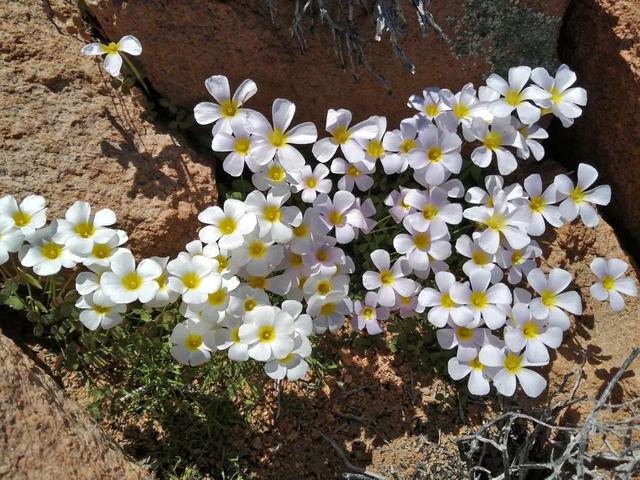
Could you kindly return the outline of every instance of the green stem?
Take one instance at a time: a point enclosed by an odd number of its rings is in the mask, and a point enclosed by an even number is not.
[[[151,95],[146,85],[142,76],[139,71],[132,62],[128,59],[127,55],[120,53],[121,56],[125,61],[142,87],[145,91],[147,95]]]

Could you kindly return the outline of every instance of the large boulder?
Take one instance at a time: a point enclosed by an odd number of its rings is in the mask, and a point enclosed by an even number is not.
[[[93,59],[79,55],[84,42],[66,32],[64,23],[58,20],[79,14],[73,6],[61,0],[25,0],[0,2],[0,103],[0,195],[11,194],[20,197],[33,193],[43,194],[50,204],[49,217],[60,216],[75,200],[86,199],[97,208],[110,207],[117,213],[120,227],[130,234],[132,250],[141,255],[173,255],[195,236],[197,225],[196,213],[217,200],[211,157],[198,154],[176,137],[141,119],[143,106],[131,96],[122,96],[110,86],[109,79]]]
[[[66,396],[60,386],[17,347],[11,340],[0,333],[0,356],[2,363],[0,370],[0,477],[15,480],[67,479],[82,480],[102,479],[107,480],[149,480],[153,477],[146,470],[130,461],[101,428],[82,408]]]
[[[231,1],[192,0],[188,2],[87,0],[87,6],[108,39],[117,39],[130,33],[140,39],[146,49],[140,59],[153,86],[164,96],[176,104],[189,109],[208,95],[202,82],[214,73],[228,75],[234,86],[247,77],[258,82],[259,95],[251,101],[251,107],[267,113],[275,97],[289,98],[297,104],[299,120],[311,120],[323,127],[327,108],[345,107],[352,110],[356,118],[376,114],[386,115],[392,123],[408,116],[406,100],[411,93],[420,93],[425,86],[437,86],[455,89],[470,81],[481,82],[489,69],[503,71],[515,64],[553,64],[560,21],[569,0],[514,2],[510,0],[435,0],[429,3],[429,10],[451,40],[446,42],[432,30],[425,38],[419,34],[415,13],[409,11],[409,2],[404,2],[408,26],[407,36],[400,44],[416,67],[416,75],[411,75],[396,56],[386,33],[380,42],[374,42],[375,18],[356,8],[354,23],[365,43],[364,52],[369,66],[388,81],[391,92],[362,65],[355,65],[360,81],[354,81],[344,43],[341,49],[347,66],[343,68],[333,48],[328,22],[317,20],[317,2],[311,2],[310,10],[316,12],[313,34],[308,31],[310,23],[308,15],[301,23],[307,48],[303,55],[290,29],[295,2],[276,2],[275,25],[271,21],[266,1],[237,0]],[[345,10],[340,19],[337,11],[329,8],[333,19],[346,27]],[[327,7],[344,2],[325,1]]]
[[[635,207],[640,189],[640,85],[640,4],[635,0],[582,0],[572,2],[565,18],[560,40],[559,58],[576,70],[580,84],[588,91],[588,104],[583,116],[572,128],[555,131],[551,134],[556,144],[556,150],[564,153],[564,160],[570,160],[575,164],[581,161],[594,164],[613,188],[613,201],[607,212],[618,230],[630,234],[628,245],[634,249],[634,254],[639,255],[638,241],[640,237],[640,211]]]

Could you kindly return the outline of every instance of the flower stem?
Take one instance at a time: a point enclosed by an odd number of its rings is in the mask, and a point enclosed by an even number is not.
[[[123,57],[125,61],[142,87],[145,91],[147,95],[151,95],[142,76],[138,69],[135,66],[126,55],[121,53],[122,59]]]

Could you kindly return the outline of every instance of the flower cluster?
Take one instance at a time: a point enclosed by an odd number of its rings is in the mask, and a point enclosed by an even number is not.
[[[127,234],[114,228],[115,214],[107,208],[94,213],[86,202],[75,202],[63,218],[46,225],[45,201],[39,196],[28,196],[19,204],[11,196],[0,198],[0,265],[15,251],[21,263],[43,276],[82,264],[87,269],[76,276],[80,321],[89,329],[114,327],[134,301],[152,309],[177,304],[183,318],[171,334],[172,354],[181,364],[204,364],[215,351],[225,351],[231,361],[262,361],[266,374],[275,379],[299,379],[307,372],[311,333],[337,332],[350,317],[353,329],[377,335],[388,318],[424,315],[436,329],[441,347],[456,350],[448,365],[452,379],[468,378],[469,392],[478,395],[488,394],[491,382],[502,395],[513,395],[517,383],[532,398],[543,392],[547,381],[532,368],[549,363],[549,350],[558,347],[571,324],[570,315],[581,315],[582,303],[578,293],[570,290],[571,274],[558,268],[545,274],[536,264],[542,252],[535,238],[578,217],[589,227],[598,224],[596,206],[610,203],[610,187],[595,186],[597,171],[585,163],[579,166],[575,183],[568,175],[559,175],[547,186],[538,173],[508,184],[503,177],[517,170],[519,158],[541,160],[545,153],[540,141],[548,136],[539,119],[549,114],[558,117],[564,126],[572,125],[586,103],[586,91],[574,86],[575,74],[564,64],[553,76],[541,68],[518,67],[510,69],[507,80],[492,74],[477,91],[470,83],[459,92],[431,88],[408,100],[416,113],[388,131],[386,117],[374,116],[355,123],[348,109],[328,110],[324,139],[310,121],[292,126],[296,107],[287,99],[274,100],[270,119],[245,105],[258,90],[254,81],[244,80],[233,93],[226,76],[212,76],[204,83],[214,101],[198,103],[193,112],[197,123],[212,126],[212,150],[226,154],[221,168],[236,178],[249,169],[254,189],[242,199],[228,198],[222,205],[208,207],[197,217],[205,226],[175,259],[152,257],[137,262],[125,245]],[[591,266],[599,281],[590,288],[595,299],[608,300],[615,311],[624,308],[621,294],[636,295],[635,284],[623,275],[627,266],[619,260],[596,259]],[[392,241],[369,252],[370,270],[351,244],[376,233],[376,199],[390,210],[385,218],[394,221]],[[398,175],[397,189],[374,199],[376,176]],[[495,161],[499,173],[484,176],[484,187],[467,185],[471,171],[489,167]],[[463,144],[469,144],[470,160],[463,160]]]

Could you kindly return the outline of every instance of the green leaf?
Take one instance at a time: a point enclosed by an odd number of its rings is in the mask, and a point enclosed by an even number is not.
[[[22,299],[20,297],[16,296],[12,296],[7,299],[6,304],[7,305],[11,308],[15,310],[23,310],[24,308],[24,303]]]

